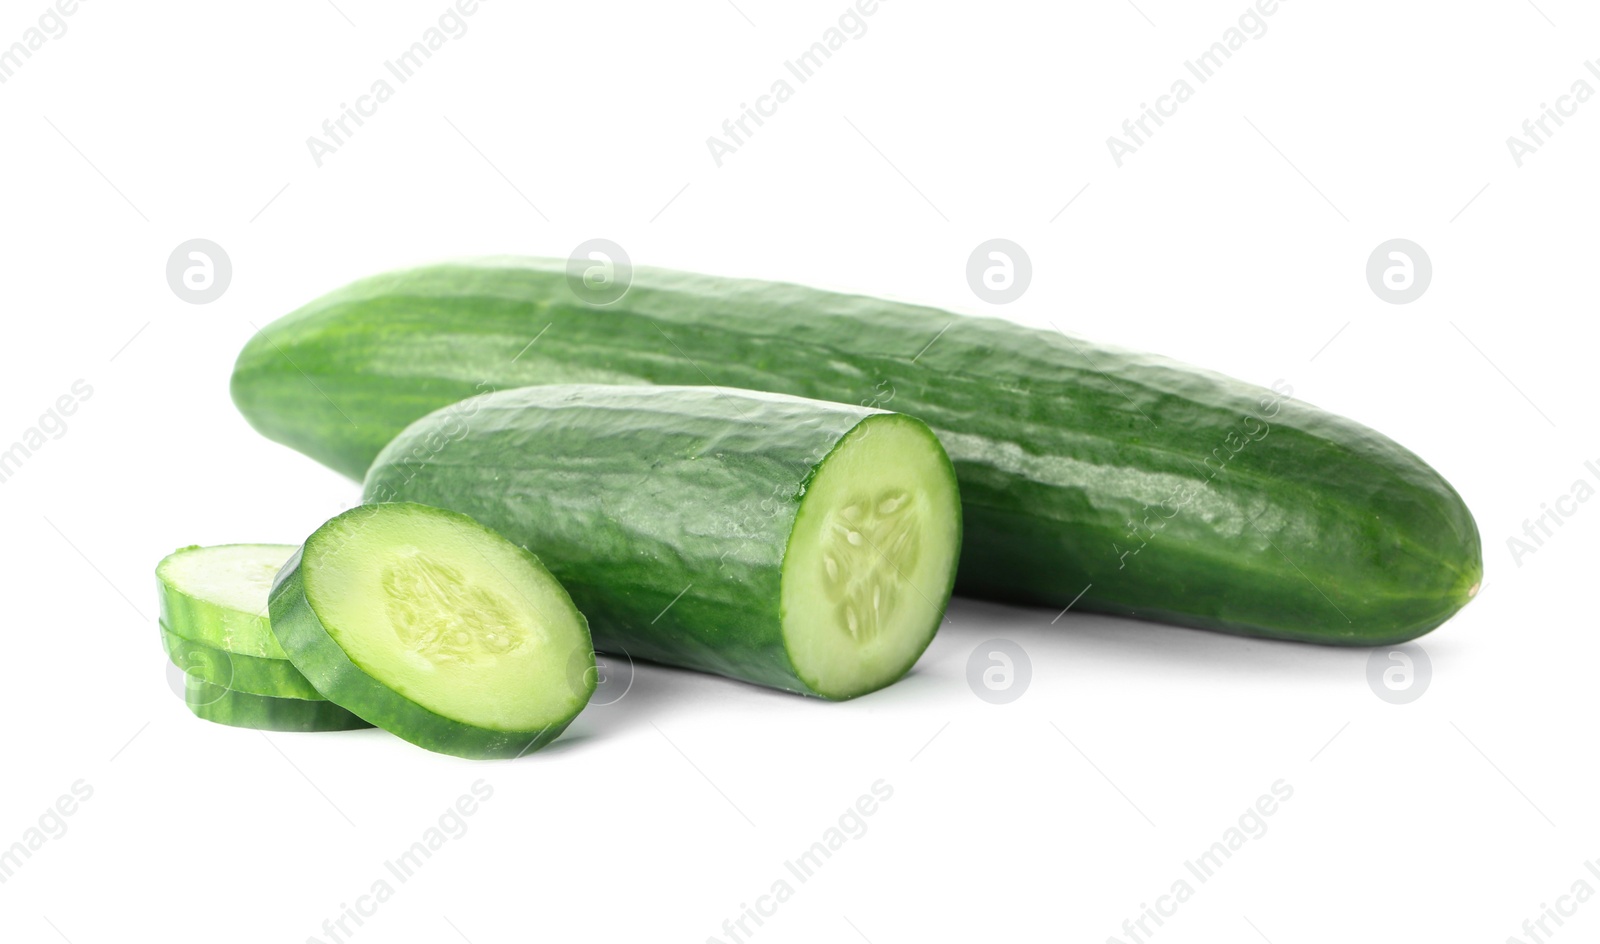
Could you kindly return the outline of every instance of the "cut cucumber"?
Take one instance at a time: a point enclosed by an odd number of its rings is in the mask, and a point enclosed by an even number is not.
[[[242,693],[281,698],[320,701],[324,699],[292,663],[284,659],[273,659],[242,655],[191,641],[162,627],[161,633],[164,646],[173,664],[190,676],[214,685]]]
[[[564,260],[498,258],[427,266],[371,277],[330,293],[266,327],[241,352],[232,379],[233,398],[254,428],[357,479],[395,434],[430,411],[487,390],[560,383],[715,384],[887,407],[927,422],[955,462],[966,520],[959,592],[1004,601],[1145,617],[1243,634],[1344,645],[1386,645],[1419,636],[1443,622],[1474,596],[1482,576],[1480,534],[1459,493],[1419,456],[1376,431],[1301,402],[1285,383],[1267,389],[1161,358],[1000,320],[793,285],[634,267],[629,292],[600,309],[572,292]]]
[[[185,699],[190,711],[203,720],[238,727],[277,731],[332,731],[368,728],[373,726],[350,712],[330,702],[265,696],[234,691],[211,683],[189,674],[185,681]]]
[[[876,690],[904,676],[930,642],[943,616],[953,583],[960,538],[960,505],[953,472],[937,441],[923,424],[897,414],[878,414],[862,420],[829,452],[803,489],[782,565],[780,618],[784,643],[799,678],[818,695],[841,699]]]
[[[294,546],[270,544],[240,544],[205,547],[191,546],[170,554],[157,567],[161,625],[173,634],[199,644],[247,656],[284,660],[288,657],[272,634],[267,609],[268,593],[276,575],[295,550]]]
[[[910,417],[854,406],[732,389],[579,385],[505,390],[448,407],[414,423],[379,456],[366,479],[367,500],[409,499],[462,511],[539,554],[589,617],[598,648],[836,700],[885,687],[908,672],[943,620],[960,544],[960,505],[951,463],[928,428]]]
[[[271,626],[292,662],[327,699],[413,743],[438,752],[473,758],[519,756],[552,741],[584,707],[595,685],[593,650],[585,620],[565,591],[533,555],[464,515],[414,503],[365,504],[339,515],[317,530],[290,559],[270,594]]]

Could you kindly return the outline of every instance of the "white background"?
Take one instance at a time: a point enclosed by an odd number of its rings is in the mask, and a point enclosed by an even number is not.
[[[1600,503],[1583,504],[1543,548],[1515,562],[1505,543],[1600,460],[1592,409],[1599,103],[1589,102],[1518,168],[1505,141],[1600,59],[1600,16],[1573,0],[1409,4],[1289,2],[1120,169],[1104,143],[1246,10],[1244,0],[883,4],[854,38],[719,169],[704,142],[837,20],[844,0],[485,5],[320,169],[305,142],[438,19],[444,2],[130,5],[90,0],[0,88],[4,329],[0,447],[21,436],[79,378],[94,394],[0,490],[5,606],[0,845],[10,845],[80,778],[94,794],[0,889],[5,941],[328,941],[323,928],[480,777],[495,793],[452,840],[346,941],[708,940],[781,877],[797,887],[749,941],[1108,940],[1158,896],[1276,780],[1294,797],[1150,939],[1161,941],[1504,941],[1571,887],[1600,848],[1594,792],[1596,621],[1591,603]],[[1394,707],[1367,687],[1367,653],[1241,639],[1085,615],[962,602],[911,677],[888,691],[837,706],[657,667],[640,667],[625,698],[585,712],[558,744],[518,763],[474,763],[427,753],[380,732],[270,736],[198,722],[168,688],[154,620],[153,566],[175,546],[299,539],[358,497],[357,486],[250,431],[227,397],[231,361],[255,327],[354,277],[442,257],[509,252],[561,257],[592,236],[617,240],[639,263],[846,288],[1043,324],[1265,382],[1286,378],[1300,398],[1372,424],[1422,454],[1461,490],[1483,530],[1487,584],[1476,602],[1423,642],[1434,676],[1419,700]],[[1034,284],[1003,311],[978,301],[963,274],[973,246],[998,235],[1031,253]],[[1417,240],[1434,260],[1434,283],[1416,303],[1388,305],[1365,282],[1368,253],[1393,236]],[[191,306],[167,287],[167,255],[196,236],[226,247],[235,276],[220,301]],[[1031,656],[1032,685],[1011,705],[987,705],[967,688],[968,656],[992,638],[1013,640]],[[808,883],[782,869],[880,778],[894,795]],[[46,4],[6,2],[0,45],[22,38]],[[1600,934],[1600,904],[1586,904],[1555,935],[1575,942]]]

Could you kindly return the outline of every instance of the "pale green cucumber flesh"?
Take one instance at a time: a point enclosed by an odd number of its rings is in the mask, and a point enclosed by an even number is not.
[[[234,653],[183,638],[162,627],[161,632],[164,647],[172,663],[188,675],[216,686],[242,693],[281,698],[322,701],[323,697],[287,659],[271,659]]]
[[[289,658],[325,697],[379,726],[428,749],[468,757],[518,756],[551,741],[581,711],[594,687],[593,652],[585,621],[560,585],[531,554],[463,515],[413,503],[363,505],[337,516],[315,532],[288,563],[271,593],[272,626]]]
[[[185,701],[191,712],[201,719],[230,726],[275,731],[335,731],[368,728],[372,725],[343,708],[330,702],[288,698],[278,698],[235,691],[213,684],[193,675],[187,675],[185,681]]]
[[[892,413],[863,419],[822,461],[805,487],[783,562],[781,616],[785,645],[798,676],[819,696],[845,698],[878,689],[902,677],[924,651],[942,619],[953,584],[960,543],[959,496],[947,459],[926,426]]]
[[[160,622],[169,632],[192,642],[246,656],[284,660],[286,656],[271,630],[267,608],[269,592],[275,576],[296,548],[291,545],[259,544],[184,547],[165,558],[157,567]]]
[[[502,391],[448,407],[413,424],[375,462],[366,482],[367,500],[401,499],[454,508],[539,554],[588,617],[598,649],[836,700],[876,690],[906,674],[936,632],[947,604],[960,545],[960,504],[950,462],[927,426],[907,417],[862,407],[733,389],[558,385]]]

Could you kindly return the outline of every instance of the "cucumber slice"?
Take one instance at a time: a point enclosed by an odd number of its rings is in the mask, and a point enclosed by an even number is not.
[[[330,702],[264,696],[235,691],[213,684],[190,674],[185,680],[185,700],[192,713],[204,720],[237,727],[277,731],[332,731],[368,728],[372,725],[346,710]]]
[[[807,694],[842,700],[891,684],[909,670],[943,621],[961,542],[961,512],[954,470],[934,434],[917,419],[864,407],[728,388],[553,385],[500,391],[447,407],[413,423],[380,454],[364,483],[367,500],[409,499],[461,511],[539,554],[588,617],[599,649]]]
[[[414,503],[361,505],[334,518],[312,534],[286,565],[270,595],[271,624],[290,661],[331,701],[425,749],[472,758],[520,756],[553,740],[585,706],[595,685],[593,649],[586,622],[560,584],[533,555],[464,515]]]
[[[242,655],[191,641],[175,634],[163,626],[161,632],[164,647],[172,662],[187,675],[216,686],[242,693],[273,697],[317,701],[325,700],[291,662],[284,659],[272,659]]]
[[[240,544],[205,547],[193,546],[180,549],[162,560],[157,569],[161,624],[172,633],[190,641],[245,656],[283,660],[288,658],[272,633],[267,612],[267,596],[276,575],[295,549],[292,545]]]

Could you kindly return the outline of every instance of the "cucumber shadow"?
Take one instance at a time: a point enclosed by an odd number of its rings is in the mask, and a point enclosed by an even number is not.
[[[911,676],[900,685],[921,688],[937,683],[941,687],[966,687],[967,662],[978,647],[998,638],[1018,644],[1034,663],[1076,677],[1115,677],[1132,683],[1181,676],[1204,678],[1219,686],[1251,685],[1264,679],[1318,688],[1345,689],[1360,679],[1373,648],[1345,647],[1249,637],[1109,615],[1010,605],[959,597],[952,599],[946,621]],[[1446,655],[1451,647],[1447,630],[1426,635],[1419,642],[1438,658]]]
[[[1010,605],[959,597],[951,600],[946,618],[925,653],[904,679],[882,690],[846,702],[832,703],[695,671],[612,656],[593,699],[561,738],[538,754],[551,755],[602,744],[622,734],[681,717],[761,711],[813,703],[816,708],[838,707],[853,710],[902,707],[916,712],[931,707],[973,704],[969,665],[988,641],[1005,640],[1018,645],[1031,662],[1032,685],[1057,687],[1081,694],[1085,688],[1157,692],[1174,679],[1197,680],[1216,689],[1266,689],[1280,686],[1328,692],[1338,700],[1369,697],[1363,679],[1372,648],[1331,646],[1242,636],[1109,615]],[[1449,659],[1454,643],[1447,630],[1420,638],[1437,663]]]
[[[723,711],[751,710],[751,699],[784,703],[805,700],[803,696],[702,672],[616,655],[600,654],[600,678],[590,702],[562,736],[538,754],[551,754],[580,749],[590,744],[599,745],[618,736],[677,717]]]

